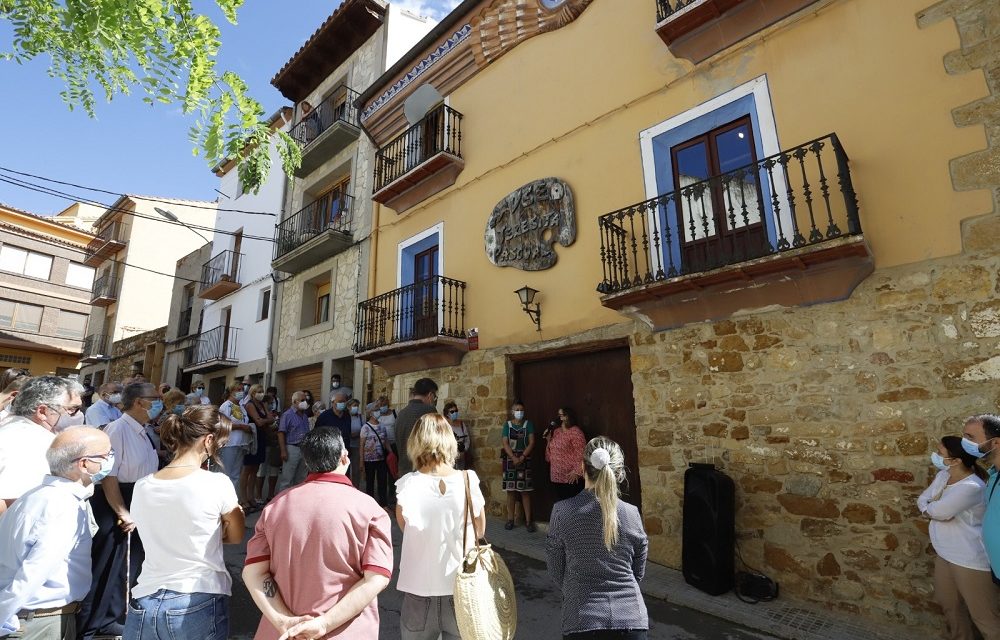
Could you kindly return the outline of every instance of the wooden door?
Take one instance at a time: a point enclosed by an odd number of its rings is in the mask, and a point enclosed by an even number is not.
[[[316,364],[288,371],[283,374],[283,395],[282,408],[290,407],[291,395],[296,391],[307,390],[311,392],[315,401],[322,397],[322,364]]]
[[[641,492],[630,366],[630,353],[627,346],[519,363],[515,366],[515,386],[519,397],[525,404],[526,418],[535,423],[536,447],[532,457],[534,485],[533,507],[536,520],[548,520],[554,499],[549,480],[549,467],[545,460],[542,433],[556,417],[559,406],[567,406],[575,412],[580,426],[588,440],[599,435],[607,436],[617,442],[624,451],[627,470],[627,485],[622,487],[623,499],[641,508]]]
[[[414,288],[412,297],[413,327],[413,335],[411,339],[420,339],[434,336],[438,334],[438,283],[437,279],[439,247],[436,245],[414,256]]]

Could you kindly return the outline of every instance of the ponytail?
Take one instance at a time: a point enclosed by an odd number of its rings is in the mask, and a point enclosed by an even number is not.
[[[165,418],[160,426],[160,437],[164,446],[176,456],[193,446],[200,438],[210,435],[215,439],[213,450],[209,451],[209,457],[216,464],[222,466],[217,453],[228,438],[232,429],[232,421],[226,416],[218,412],[217,408],[211,405],[194,405],[186,408],[180,416],[172,413]]]
[[[611,552],[618,541],[619,527],[617,510],[620,497],[620,483],[625,480],[624,456],[620,446],[608,438],[601,436],[591,440],[585,449],[584,456],[584,467],[593,492],[602,510],[603,522],[603,535],[605,547]]]

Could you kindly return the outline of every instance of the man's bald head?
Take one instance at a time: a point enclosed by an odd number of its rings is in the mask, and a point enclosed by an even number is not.
[[[89,477],[82,472],[81,459],[90,456],[105,456],[111,449],[111,444],[107,435],[101,430],[90,427],[81,426],[65,430],[56,436],[46,453],[46,458],[52,475],[61,477],[74,481],[84,480],[84,484],[89,484]]]

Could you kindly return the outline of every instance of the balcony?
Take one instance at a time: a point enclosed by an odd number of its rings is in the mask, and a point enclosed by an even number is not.
[[[454,184],[464,165],[461,150],[461,126],[462,114],[443,104],[428,112],[426,116],[380,149],[376,154],[375,181],[373,199],[401,213],[434,194]]]
[[[95,281],[92,288],[92,293],[90,303],[95,306],[104,307],[110,306],[118,300],[120,280],[109,273],[102,276]]]
[[[200,287],[198,296],[203,299],[216,300],[237,290],[241,287],[239,280],[239,270],[243,255],[227,249],[203,264]]]
[[[354,104],[360,94],[342,84],[315,108],[299,120],[292,128],[290,134],[302,148],[302,164],[295,172],[296,177],[305,177],[326,161],[357,140],[360,134],[357,109]]]
[[[814,0],[655,0],[657,17],[656,31],[675,57],[687,59],[694,63],[698,63],[753,34],[815,2]]]
[[[84,257],[84,264],[95,268],[99,266],[106,260],[125,248],[125,224],[121,221],[114,221],[101,229],[95,238],[87,246]]]
[[[193,346],[185,351],[187,360],[183,368],[186,373],[191,372],[206,373],[238,365],[237,343],[240,330],[229,326],[220,326],[206,332],[199,334]]]
[[[466,283],[441,276],[434,276],[414,284],[402,287],[359,303],[354,350],[358,359],[366,360],[383,367],[390,376],[425,369],[459,364],[468,349],[465,327],[465,295]]]
[[[110,359],[111,355],[111,343],[110,336],[103,334],[93,334],[85,338],[81,356],[81,361],[85,363],[94,363]]]
[[[657,331],[698,321],[723,319],[737,312],[769,307],[807,305],[844,299],[874,270],[872,254],[863,235],[847,154],[834,133],[734,170],[599,217],[603,279],[597,288],[603,305],[645,322]]]
[[[279,223],[276,229],[273,268],[287,273],[296,274],[348,248],[352,242],[351,227],[354,202],[350,195],[335,192],[319,199]]]

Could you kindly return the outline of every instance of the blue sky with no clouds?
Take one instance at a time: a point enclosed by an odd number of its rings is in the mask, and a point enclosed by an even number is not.
[[[218,180],[202,158],[193,156],[187,133],[195,119],[181,114],[175,105],[144,105],[139,94],[118,97],[111,103],[98,102],[96,120],[77,110],[71,112],[58,96],[63,86],[46,75],[47,60],[40,59],[24,66],[0,61],[0,116],[7,125],[0,143],[0,166],[74,183],[117,191],[213,201]],[[240,11],[238,26],[230,25],[215,12],[208,12],[222,29],[222,45],[219,55],[219,68],[235,70],[248,82],[252,92],[270,115],[287,101],[270,84],[270,79],[340,3],[336,0],[298,0],[281,4],[268,0],[248,0]],[[34,192],[0,181],[0,202],[44,215],[57,213],[72,201]],[[394,3],[439,20],[458,4],[458,0],[404,0]],[[0,51],[9,48],[10,30],[0,23]],[[95,198],[109,205],[113,199],[111,195]],[[79,192],[86,197],[95,197],[91,192]]]

